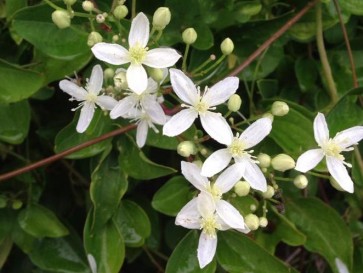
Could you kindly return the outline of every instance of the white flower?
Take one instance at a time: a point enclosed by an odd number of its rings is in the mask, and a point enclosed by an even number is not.
[[[239,79],[236,77],[228,77],[214,85],[210,89],[206,88],[202,96],[199,87],[197,88],[194,84],[182,71],[175,69],[170,69],[170,79],[174,91],[181,100],[187,104],[182,104],[182,106],[187,108],[174,115],[163,127],[163,134],[169,136],[175,136],[180,134],[189,128],[197,117],[200,116],[201,123],[205,131],[213,138],[224,145],[229,136],[228,134],[229,126],[227,122],[220,113],[212,112],[208,110],[214,110],[216,106],[228,100],[230,96],[236,92],[239,84]]]
[[[147,86],[147,73],[143,66],[144,65],[155,68],[164,68],[169,67],[175,64],[181,56],[177,52],[177,51],[171,48],[159,48],[148,50],[147,45],[149,38],[149,21],[143,13],[140,13],[133,19],[128,39],[129,46],[128,50],[122,46],[117,44],[102,43],[98,43],[92,47],[92,51],[96,58],[111,64],[118,65],[129,63],[131,63],[127,70],[126,75],[128,86],[135,92],[139,94],[145,90]]]
[[[339,258],[335,258],[335,264],[337,268],[339,273],[349,273],[349,271],[347,267]]]
[[[117,101],[113,98],[109,96],[103,95],[99,95],[100,90],[101,92],[103,81],[103,72],[100,64],[93,67],[91,75],[89,80],[85,88],[79,86],[75,83],[69,80],[64,80],[60,81],[59,85],[62,90],[72,96],[72,100],[76,100],[81,102],[78,107],[71,110],[75,110],[82,106],[79,120],[76,128],[77,132],[82,133],[87,129],[93,117],[96,104],[103,109],[110,110],[116,105]]]
[[[176,217],[175,224],[190,229],[201,229],[202,231],[199,240],[197,255],[200,267],[203,268],[212,261],[216,251],[217,243],[217,230],[235,229],[241,232],[249,233],[249,229],[245,226],[243,218],[236,208],[224,200],[220,200],[216,202],[211,194],[206,192],[201,192],[198,197],[194,198],[183,207]]]
[[[266,191],[267,187],[266,179],[260,169],[256,164],[256,162],[251,155],[251,151],[246,150],[254,146],[264,139],[270,132],[272,128],[272,121],[268,118],[261,118],[253,123],[239,136],[234,137],[230,127],[225,131],[226,136],[221,143],[226,144],[228,148],[221,149],[216,151],[209,156],[204,163],[201,171],[202,175],[209,177],[219,172],[228,166],[228,165],[233,157],[236,162],[226,170],[237,172],[235,173],[239,180],[242,176],[250,184],[252,188],[259,190],[263,192]]]
[[[325,157],[328,171],[341,187],[343,189],[348,192],[353,193],[354,191],[354,185],[344,165],[351,167],[351,164],[345,162],[344,157],[341,152],[354,150],[351,146],[357,144],[363,137],[363,126],[356,126],[345,130],[336,134],[335,138],[329,138],[329,132],[325,118],[323,114],[318,113],[314,121],[314,136],[317,143],[320,148],[309,150],[304,153],[298,158],[295,169],[304,173],[312,169]]]

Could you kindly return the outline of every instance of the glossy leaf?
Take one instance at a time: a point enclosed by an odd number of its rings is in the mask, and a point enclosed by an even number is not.
[[[346,11],[355,15],[363,15],[363,2],[359,0],[338,0],[339,3],[342,9]]]
[[[6,1],[5,5],[6,9],[6,16],[8,21],[10,21],[10,20],[16,11],[27,6],[27,0],[12,0],[10,1]]]

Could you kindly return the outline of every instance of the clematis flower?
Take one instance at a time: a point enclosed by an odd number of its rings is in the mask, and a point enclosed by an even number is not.
[[[298,158],[295,169],[304,173],[312,169],[325,157],[328,171],[337,182],[341,188],[348,192],[353,193],[354,191],[354,187],[353,182],[350,177],[347,170],[344,165],[351,167],[351,164],[344,161],[345,159],[341,152],[350,151],[354,149],[354,148],[350,146],[357,144],[363,137],[363,126],[356,126],[337,133],[334,138],[329,138],[329,130],[324,115],[319,112],[314,120],[314,136],[317,143],[320,148],[309,150],[304,153]]]
[[[246,150],[254,146],[264,139],[270,132],[272,128],[272,120],[269,118],[261,118],[253,123],[245,130],[241,134],[234,137],[230,126],[225,132],[226,136],[221,143],[227,145],[227,148],[221,149],[216,151],[209,156],[204,163],[201,172],[202,175],[209,177],[219,172],[228,166],[228,165],[233,157],[235,163],[226,170],[233,171],[236,173],[237,181],[242,177],[255,189],[263,192],[267,190],[267,183],[265,177],[256,163],[257,162],[251,154],[253,151]]]
[[[130,63],[126,73],[127,82],[130,89],[139,94],[145,90],[147,86],[147,74],[143,65],[155,68],[164,68],[169,67],[175,64],[181,56],[177,51],[171,48],[158,48],[149,50],[147,46],[149,38],[149,20],[143,13],[139,13],[132,21],[128,40],[129,46],[128,50],[122,46],[117,44],[103,43],[98,43],[91,48],[92,51],[96,58],[111,64],[120,65]]]
[[[175,224],[190,229],[201,229],[202,231],[200,236],[198,245],[197,256],[200,268],[203,268],[212,261],[216,251],[217,243],[217,230],[235,229],[241,232],[248,233],[249,229],[245,226],[243,217],[240,214],[237,209],[227,202],[223,200],[216,202],[211,194],[207,192],[201,192],[198,196],[194,198],[183,207],[176,217]]]
[[[78,107],[72,110],[74,111],[81,107],[81,112],[79,120],[76,128],[77,132],[82,133],[87,129],[93,117],[96,106],[97,105],[104,109],[108,110],[112,110],[117,103],[115,99],[109,96],[103,95],[99,95],[102,88],[103,80],[103,72],[100,64],[93,67],[91,75],[89,80],[85,88],[79,86],[71,80],[64,80],[60,81],[59,85],[60,89],[72,96],[71,100],[76,100],[81,102]]]
[[[204,92],[201,96],[200,88],[195,86],[193,82],[181,71],[176,69],[170,69],[170,78],[173,89],[179,98],[186,103],[181,106],[187,108],[174,115],[163,127],[163,134],[172,137],[180,134],[189,128],[197,117],[200,116],[201,123],[205,131],[213,138],[219,142],[225,144],[229,137],[228,130],[230,130],[227,122],[223,116],[219,113],[212,112],[209,110],[215,110],[215,106],[223,103],[228,100],[229,97],[236,92],[239,84],[239,79],[236,77],[228,77],[209,88],[206,87]]]

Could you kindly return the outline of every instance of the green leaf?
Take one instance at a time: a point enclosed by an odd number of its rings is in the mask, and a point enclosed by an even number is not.
[[[285,273],[297,272],[294,268],[289,267],[272,255],[270,254],[249,238],[246,235],[232,231],[227,231],[223,232],[219,232],[218,235],[217,258],[220,265],[227,271],[231,273],[245,273],[250,272],[259,273],[274,272]]]
[[[12,241],[10,236],[5,238],[3,239],[5,240],[0,241],[0,268],[2,268],[8,257],[8,255],[9,255],[13,245],[13,241]]]
[[[137,146],[134,140],[127,136],[122,136],[118,144],[118,148],[120,152],[119,162],[123,170],[130,176],[136,179],[144,180],[148,180],[168,175],[176,172],[176,170],[172,168],[158,164],[149,160],[141,150]]]
[[[155,194],[152,200],[152,207],[156,210],[170,216],[176,216],[181,209],[190,199],[190,183],[182,176],[175,176],[166,182]]]
[[[295,63],[295,72],[301,91],[306,92],[310,90],[314,87],[315,83],[318,78],[319,74],[318,71],[317,66],[314,60],[310,59],[306,59],[300,58]]]
[[[199,264],[197,258],[197,249],[198,245],[199,235],[197,231],[190,231],[179,243],[175,249],[170,257],[166,266],[166,273],[200,273],[202,272],[207,273],[211,273],[215,272],[216,268],[216,263],[215,259],[203,269],[200,269]]]
[[[138,205],[134,202],[127,200],[123,200],[113,218],[117,227],[119,228],[123,236],[126,246],[131,247],[138,247],[144,245],[145,239],[149,237],[151,232],[151,224],[149,219],[147,215],[143,209]]]
[[[338,0],[339,3],[342,9],[352,14],[357,15],[363,15],[363,2],[359,0]]]
[[[1,209],[0,210],[0,244],[4,238],[5,239],[10,233],[11,233],[16,216],[16,211],[15,211],[11,209],[3,208]]]
[[[32,204],[27,207],[20,212],[18,218],[18,222],[22,229],[31,235],[38,238],[47,237],[60,237],[64,236],[68,234],[68,230],[59,220],[53,212],[46,208],[40,205],[36,204]]]
[[[353,248],[352,236],[350,230],[336,211],[318,199],[314,198],[302,198],[286,203],[286,215],[307,237],[305,246],[309,251],[318,253],[325,258],[335,273],[339,273],[339,272],[335,264],[335,259],[338,258],[344,262],[350,271],[352,270]]]
[[[12,0],[10,1],[6,1],[5,6],[6,9],[6,13],[7,21],[10,21],[14,13],[20,9],[27,6],[27,0]]]
[[[23,142],[26,137],[28,133],[30,122],[30,109],[29,105],[27,101],[22,101],[12,104],[0,104],[0,125],[1,123],[0,132],[0,140],[12,144],[19,144]]]
[[[195,25],[194,27],[198,35],[197,39],[194,44],[191,45],[194,47],[200,50],[206,50],[210,48],[214,45],[214,39],[213,34],[210,29],[206,24],[200,24],[202,23]]]
[[[34,71],[24,69],[20,67],[6,62],[0,59],[0,102],[10,103],[19,101],[28,98],[40,89],[45,78],[39,73]]]

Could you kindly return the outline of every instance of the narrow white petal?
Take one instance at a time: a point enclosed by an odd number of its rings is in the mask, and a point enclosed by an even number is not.
[[[228,149],[224,148],[226,149],[221,149],[214,152],[207,158],[203,164],[202,168],[201,173],[204,176],[210,177],[224,169],[228,165],[232,158],[231,154],[229,153]]]
[[[342,161],[336,158],[331,156],[327,156],[326,161],[329,172],[332,176],[337,182],[340,186],[341,188],[350,193],[354,193],[354,186],[353,182],[350,177],[347,170]]]
[[[335,258],[335,263],[339,273],[349,273],[349,271],[347,267],[339,258]]]
[[[109,96],[103,95],[99,96],[97,98],[96,104],[100,106],[102,109],[111,110],[117,105],[117,101],[113,98]]]
[[[91,48],[91,49],[96,58],[107,63],[113,64],[116,65],[121,65],[130,62],[129,53],[125,48],[120,45],[116,44],[104,43],[98,43]]]
[[[145,111],[150,117],[154,124],[155,123],[160,125],[164,125],[166,122],[166,116],[162,108],[159,103],[155,100],[155,97],[148,96],[151,98],[143,101],[142,106]]]
[[[216,210],[217,214],[224,223],[227,224],[230,228],[238,230],[245,230],[246,228],[243,217],[235,207],[234,207],[229,203],[223,200],[219,200],[216,204]]]
[[[95,107],[94,103],[89,102],[85,102],[81,110],[80,116],[76,128],[77,132],[81,133],[85,132],[89,125],[93,117],[95,109]]]
[[[198,259],[200,268],[203,268],[210,263],[213,259],[216,251],[217,243],[217,237],[212,237],[202,232],[199,239],[197,254]]]
[[[146,93],[153,94],[157,93],[158,89],[158,87],[159,87],[157,82],[152,79],[151,77],[148,78],[147,87],[145,91]]]
[[[239,139],[243,140],[246,146],[245,149],[251,148],[260,142],[271,132],[272,126],[272,120],[269,118],[261,118],[254,122],[247,128],[243,132],[240,136]]]
[[[126,75],[127,82],[130,89],[136,93],[139,94],[146,90],[148,81],[147,79],[147,75],[146,71],[142,65],[132,64],[131,64],[127,70]]]
[[[148,130],[148,125],[147,121],[143,120],[141,120],[138,125],[137,127],[136,138],[136,142],[139,148],[142,148],[145,144],[147,138]]]
[[[297,160],[295,169],[298,171],[302,172],[306,172],[312,169],[323,159],[324,155],[324,153],[322,149],[313,149],[305,152],[301,155],[299,157]]]
[[[221,81],[220,81],[211,87],[203,97],[203,101],[207,103],[207,104],[211,106],[215,106],[223,103],[228,100],[231,95],[235,93],[238,88],[239,84],[239,79],[236,77],[228,77]]]
[[[264,192],[267,190],[267,184],[266,179],[259,167],[252,161],[248,158],[246,158],[241,161],[241,163],[236,163],[239,164],[243,164],[245,169],[244,171],[244,175],[243,176],[253,189],[255,189]]]
[[[353,127],[337,133],[334,139],[338,145],[344,149],[356,144],[363,139],[363,126],[356,126],[354,127]]]
[[[68,80],[62,80],[61,82],[60,80],[59,86],[61,90],[67,93],[74,98],[79,101],[85,100],[86,97],[88,93],[87,92],[85,89],[79,86],[73,82]]]
[[[318,113],[315,119],[314,120],[314,136],[316,141],[320,146],[329,139],[329,132],[328,127],[326,122],[325,117],[322,113]]]
[[[218,187],[221,192],[221,193],[225,193],[229,191],[242,177],[244,173],[244,165],[242,164],[236,163],[231,166],[227,168],[224,172],[220,174],[216,181],[215,185]]]
[[[97,264],[93,255],[89,253],[87,255],[88,262],[90,266],[91,272],[93,273],[97,273]]]
[[[132,108],[136,107],[137,103],[134,96],[128,96],[124,98],[117,103],[110,113],[110,117],[113,119],[115,119],[126,114],[131,111]]]
[[[152,49],[148,51],[146,57],[143,61],[143,64],[155,68],[164,68],[172,66],[178,61],[181,56],[175,49],[169,48],[155,48],[157,49]]]
[[[182,226],[189,229],[200,229],[200,218],[201,216],[198,211],[197,206],[197,198],[194,198],[186,204],[177,215],[175,220],[175,224],[178,225]]]
[[[170,74],[170,80],[174,91],[181,100],[188,104],[193,105],[199,100],[197,92],[197,90],[194,84],[182,71],[175,69],[171,69],[169,70]]]
[[[88,84],[88,92],[92,93],[97,94],[101,91],[103,83],[103,71],[100,65],[95,65],[92,70],[90,78]]]
[[[208,111],[207,112],[200,115],[201,123],[204,129],[207,133],[211,137],[217,141],[222,144],[228,145],[230,144],[233,137],[232,131],[230,127],[225,119],[220,113],[216,113]]]
[[[185,109],[171,117],[172,118],[168,121],[166,123],[163,127],[163,134],[172,137],[181,134],[191,126],[198,115],[193,109]]]
[[[138,44],[143,47],[146,47],[147,44],[149,39],[149,21],[147,17],[146,17],[144,13],[140,12],[132,21],[129,35],[128,39],[129,45],[129,47],[135,46],[134,45]]]
[[[207,187],[209,184],[208,178],[201,175],[201,170],[196,164],[183,161],[181,163],[181,169],[182,173],[187,180],[195,187],[201,191],[205,191]]]
[[[201,216],[206,219],[212,217],[214,217],[216,206],[214,199],[214,197],[208,192],[202,192],[198,195],[197,200],[197,205],[198,211]]]

